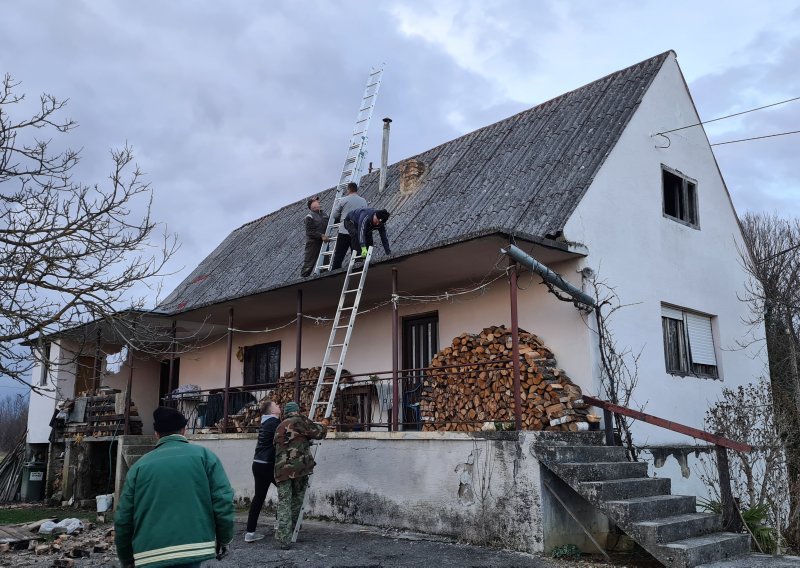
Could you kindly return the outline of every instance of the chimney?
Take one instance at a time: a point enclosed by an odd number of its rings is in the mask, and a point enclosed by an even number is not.
[[[402,163],[400,169],[400,193],[407,195],[415,193],[419,188],[422,182],[423,177],[426,172],[426,164],[419,160],[411,158]]]
[[[382,193],[385,188],[386,178],[386,172],[388,165],[388,150],[390,127],[391,119],[387,117],[383,119],[384,124],[383,129],[383,135],[381,157],[381,161],[379,179],[378,192]]]

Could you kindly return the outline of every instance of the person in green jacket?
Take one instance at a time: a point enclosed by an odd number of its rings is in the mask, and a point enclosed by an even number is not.
[[[189,444],[184,435],[187,421],[181,413],[172,408],[160,407],[154,411],[154,426],[158,439],[156,447],[137,461],[127,474],[115,515],[115,542],[119,559],[124,568],[145,566],[154,568],[168,566],[199,567],[203,560],[223,557],[233,537],[234,527],[234,493],[221,463],[216,455],[202,446]]]
[[[280,547],[286,549],[290,548],[292,533],[298,520],[309,478],[316,464],[311,453],[311,439],[324,439],[327,432],[327,419],[318,424],[301,414],[299,406],[296,402],[289,402],[284,405],[284,419],[277,427],[274,438],[275,456],[275,480],[278,491],[278,526],[276,538]]]

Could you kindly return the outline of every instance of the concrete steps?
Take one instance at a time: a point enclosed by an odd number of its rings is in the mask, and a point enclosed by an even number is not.
[[[544,465],[603,513],[663,564],[671,568],[691,568],[703,564],[741,557],[749,552],[749,535],[721,532],[721,516],[696,512],[696,497],[672,495],[670,480],[648,478],[646,462],[628,462],[623,448],[605,446],[592,440],[582,439],[583,445],[570,438],[553,442],[543,439],[534,445],[534,452]]]

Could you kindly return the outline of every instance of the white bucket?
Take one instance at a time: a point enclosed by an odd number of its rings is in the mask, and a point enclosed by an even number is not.
[[[103,513],[108,511],[112,509],[113,503],[113,494],[97,495],[96,497],[97,507],[97,513]]]

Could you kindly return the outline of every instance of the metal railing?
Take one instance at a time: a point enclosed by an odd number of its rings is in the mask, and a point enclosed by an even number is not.
[[[281,404],[295,399],[296,390],[299,385],[301,409],[307,408],[317,382],[316,378],[302,379],[298,383],[293,376],[286,376],[272,383],[233,387],[229,388],[227,401],[228,417],[225,421],[225,388],[218,388],[174,393],[162,398],[162,404],[178,409],[187,417],[187,431],[191,434],[217,432],[257,432],[260,421],[260,401],[267,399]],[[388,431],[394,429],[393,402],[395,385],[392,370],[343,375],[336,398],[331,424],[337,431]],[[397,374],[397,399],[400,410],[396,421],[398,430],[421,430],[427,425],[429,429],[439,429],[447,425],[483,425],[487,420],[436,420],[430,415],[424,415],[423,408],[427,393],[424,382],[434,375],[437,380],[460,381],[477,370],[501,366],[505,369],[509,359],[498,359],[487,362],[399,370]],[[514,417],[509,409],[508,416],[493,416],[490,421],[513,422]]]
[[[742,528],[742,519],[738,510],[738,505],[732,493],[730,477],[730,471],[727,450],[731,449],[737,452],[748,453],[752,451],[752,446],[726,438],[722,436],[622,406],[586,395],[582,396],[585,403],[603,410],[607,445],[616,445],[616,439],[613,429],[612,414],[617,414],[628,417],[714,444],[719,478],[723,521],[723,528],[735,532],[740,532]]]

